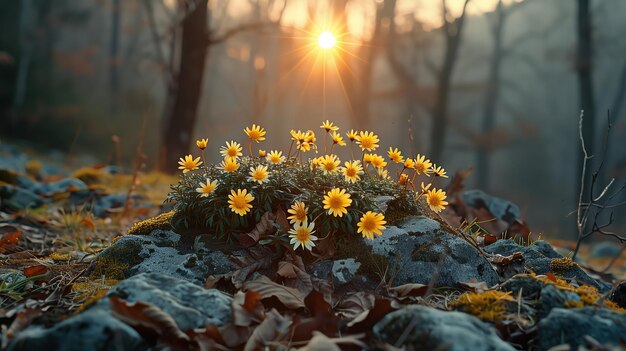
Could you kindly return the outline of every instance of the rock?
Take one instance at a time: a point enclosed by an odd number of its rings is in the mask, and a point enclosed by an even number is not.
[[[332,270],[333,280],[341,284],[345,284],[355,278],[357,272],[361,264],[354,259],[335,260],[332,265]]]
[[[459,312],[449,312],[437,310],[426,306],[412,305],[388,314],[372,328],[373,333],[376,338],[392,345],[399,346],[418,351],[423,350],[472,351],[515,350],[512,346],[500,339],[492,327],[473,316]],[[402,334],[406,337],[402,345],[395,345]],[[407,328],[413,327],[407,334]]]
[[[622,308],[626,309],[626,281],[624,281],[617,285],[613,291],[610,296],[610,300],[614,302],[619,306]]]
[[[41,206],[44,204],[44,200],[39,196],[31,191],[10,185],[0,185],[0,208],[12,210],[21,210],[29,208],[36,208]]]
[[[379,212],[384,213],[386,212],[390,202],[396,198],[392,196],[378,196],[374,198],[374,207],[376,207],[377,208]]]
[[[515,204],[509,201],[496,197],[490,195],[480,190],[469,190],[462,193],[462,200],[468,205],[475,208],[486,208],[493,216],[510,224],[521,218],[521,213],[519,207]]]
[[[603,241],[592,246],[590,254],[590,258],[613,258],[621,253],[621,248],[619,244],[614,242],[608,241]]]
[[[231,321],[232,315],[231,310],[232,298],[216,289],[207,289],[169,275],[160,273],[143,273],[125,280],[109,291],[104,298],[95,304],[92,308],[98,310],[109,310],[108,297],[113,295],[130,302],[140,301],[153,304],[172,316],[180,329],[184,331],[196,328],[204,327],[209,324],[220,326]]]
[[[472,279],[485,282],[490,286],[499,283],[499,278],[489,262],[470,243],[459,237],[442,229],[438,222],[423,216],[405,218],[397,227],[390,226],[384,231],[383,235],[372,240],[363,239],[365,244],[371,248],[372,253],[386,258],[389,262],[390,274],[395,275],[394,284],[398,285],[410,283],[429,284],[433,276],[437,277],[435,287],[447,286],[452,287],[461,282],[466,282]],[[392,272],[395,266],[396,271]]]
[[[32,182],[30,185],[22,184],[27,188],[37,194],[42,196],[49,197],[55,194],[67,192],[71,190],[77,190],[86,189],[87,185],[82,181],[78,179],[74,178],[65,178],[56,182],[46,183],[42,183]]]
[[[10,171],[16,173],[25,173],[25,166],[27,159],[25,155],[20,152],[18,148],[12,145],[0,144],[0,170],[5,170]]]
[[[568,344],[573,349],[578,349],[578,346],[584,345],[584,336],[590,336],[596,340],[601,344],[606,346],[610,345],[617,346],[622,341],[626,340],[626,314],[612,311],[607,309],[591,307],[585,307],[577,309],[568,309],[556,308],[551,311],[546,318],[542,319],[538,324],[538,345],[540,350],[547,350],[557,345]]]
[[[607,283],[595,280],[582,270],[578,265],[574,265],[570,268],[564,271],[552,272],[551,265],[552,259],[563,258],[547,242],[539,240],[528,246],[522,246],[511,240],[499,240],[494,243],[483,248],[486,252],[508,256],[516,252],[521,252],[524,259],[524,265],[527,269],[539,274],[545,274],[549,272],[556,273],[560,276],[570,279],[574,279],[580,283],[590,285],[604,292],[609,290],[611,286]]]
[[[18,334],[8,347],[8,351],[46,350],[69,351],[77,351],[92,350],[96,351],[115,350],[147,350],[148,346],[140,335],[131,327],[102,310],[92,310],[61,322],[50,329],[45,329],[38,326],[30,327]]]
[[[549,314],[553,309],[558,308],[565,308],[568,302],[578,303],[582,300],[579,295],[573,292],[558,289],[553,285],[548,284],[543,286],[540,295],[541,305],[538,315],[539,319],[543,318]]]
[[[198,245],[192,250],[184,246],[180,235],[172,231],[160,230],[154,230],[148,235],[128,235],[121,238],[99,255],[94,265],[96,270],[101,266],[106,266],[112,264],[117,264],[122,276],[106,276],[114,279],[118,279],[144,273],[158,272],[185,279],[199,285],[204,284],[207,276],[212,275],[224,274],[238,268],[235,264],[231,262],[225,254],[218,250],[212,251],[205,246]],[[99,269],[106,274],[114,271],[110,269]]]

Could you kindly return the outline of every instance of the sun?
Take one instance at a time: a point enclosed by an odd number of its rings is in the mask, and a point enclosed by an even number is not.
[[[321,48],[326,50],[330,49],[334,47],[336,43],[336,39],[334,35],[327,31],[323,31],[318,37],[318,44]]]

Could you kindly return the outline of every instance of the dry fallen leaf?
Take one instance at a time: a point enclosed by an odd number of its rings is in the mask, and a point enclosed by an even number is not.
[[[257,327],[254,330],[250,336],[244,348],[244,351],[249,351],[262,350],[267,346],[268,342],[279,340],[283,337],[288,335],[288,332],[292,323],[291,319],[280,314],[274,309],[273,309],[268,312],[265,320]]]
[[[305,307],[304,301],[305,295],[297,289],[292,288],[273,282],[267,276],[262,276],[255,280],[244,283],[244,289],[249,290],[253,290],[259,293],[262,299],[273,297],[277,298],[285,307],[293,309],[301,308]]]
[[[262,216],[260,220],[252,231],[248,233],[243,233],[239,235],[239,243],[244,247],[248,247],[252,246],[258,242],[262,238],[275,232],[276,228],[275,225],[276,215],[270,212],[265,212]]]
[[[428,285],[414,283],[411,284],[406,284],[390,288],[389,287],[389,291],[395,293],[397,297],[418,296],[422,296],[426,293],[428,289]]]
[[[12,226],[5,226],[0,228],[0,253],[4,253],[11,249],[19,243],[19,237],[21,236],[21,232],[16,228]]]

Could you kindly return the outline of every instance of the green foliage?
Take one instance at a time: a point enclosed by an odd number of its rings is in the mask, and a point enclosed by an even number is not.
[[[394,196],[394,207],[402,208],[403,213],[417,213],[417,206],[414,192],[398,185],[396,181],[375,176],[365,176],[356,183],[348,183],[339,172],[327,174],[318,169],[312,169],[310,165],[299,163],[294,159],[276,165],[266,163],[264,159],[245,157],[240,160],[240,166],[236,171],[229,173],[213,166],[205,167],[193,172],[184,173],[178,183],[173,186],[167,200],[175,203],[175,213],[172,219],[172,226],[179,231],[208,232],[217,235],[223,240],[230,240],[238,233],[250,231],[266,211],[274,212],[280,209],[286,212],[295,201],[303,201],[308,208],[308,219],[315,222],[316,233],[321,239],[331,234],[354,235],[360,218],[365,211],[381,212],[374,199],[379,196]],[[342,217],[335,217],[328,214],[323,205],[324,196],[333,188],[345,188],[353,201],[347,209],[348,213]],[[256,198],[252,201],[253,208],[246,216],[240,216],[230,210],[228,202],[231,190],[246,189]],[[248,180],[250,168],[260,164],[268,165],[269,179],[262,184]],[[204,198],[195,190],[207,178],[218,181],[218,186],[210,196]]]

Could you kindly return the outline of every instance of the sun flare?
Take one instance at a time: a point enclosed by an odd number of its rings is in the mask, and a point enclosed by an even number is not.
[[[328,50],[334,47],[336,43],[336,39],[334,35],[327,31],[323,31],[318,37],[318,44],[320,48]]]

